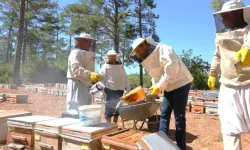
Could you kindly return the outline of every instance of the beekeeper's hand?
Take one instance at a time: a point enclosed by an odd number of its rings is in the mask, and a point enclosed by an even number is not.
[[[96,82],[100,81],[101,76],[100,75],[100,74],[93,72],[92,71],[89,75],[89,76],[92,81],[92,82],[96,83]]]
[[[158,86],[154,85],[150,87],[149,90],[151,91],[151,95],[156,95],[161,94],[162,91]]]
[[[241,61],[241,64],[243,67],[250,66],[250,49],[248,48],[244,48],[240,50],[235,54],[234,60],[235,58],[235,61]]]
[[[216,89],[215,88],[215,85],[216,77],[210,76],[209,75],[208,82],[207,83],[209,88],[212,90]]]

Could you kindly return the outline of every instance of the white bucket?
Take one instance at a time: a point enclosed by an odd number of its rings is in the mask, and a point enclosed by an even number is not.
[[[82,125],[86,126],[90,126],[100,124],[101,120],[101,114],[102,106],[100,105],[81,105],[83,106],[79,106],[79,118],[81,122]]]

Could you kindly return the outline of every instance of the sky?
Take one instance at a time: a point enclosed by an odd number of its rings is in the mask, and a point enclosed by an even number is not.
[[[182,50],[194,49],[193,50],[194,55],[201,55],[202,59],[211,63],[215,47],[214,40],[215,42],[215,25],[213,15],[214,10],[210,9],[211,0],[192,0],[193,4],[192,2],[187,0],[155,0],[157,7],[153,11],[160,16],[156,21],[156,31],[160,38],[162,44],[166,44],[172,46],[177,54],[181,54]],[[79,0],[59,0],[59,6],[65,6],[69,4],[77,2]],[[128,74],[133,73],[139,73],[139,67],[135,67],[133,68],[125,68]],[[250,0],[242,0],[246,5],[250,5]]]

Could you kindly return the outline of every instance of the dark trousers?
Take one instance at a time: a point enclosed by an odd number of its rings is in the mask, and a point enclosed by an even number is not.
[[[172,111],[174,111],[175,121],[176,130],[175,134],[177,145],[181,150],[186,150],[186,116],[185,118],[186,112],[186,107],[188,98],[188,94],[190,90],[191,84],[191,83],[188,84],[172,91],[168,92],[164,92],[164,97],[161,110],[160,126],[160,130],[168,134],[169,130],[169,127],[170,119]]]

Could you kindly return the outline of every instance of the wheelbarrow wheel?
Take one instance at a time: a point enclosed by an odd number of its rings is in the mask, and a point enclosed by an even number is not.
[[[148,119],[147,125],[148,127],[148,131],[152,133],[157,132],[159,131],[160,121],[159,123],[160,119],[160,115],[154,115],[149,118]]]

